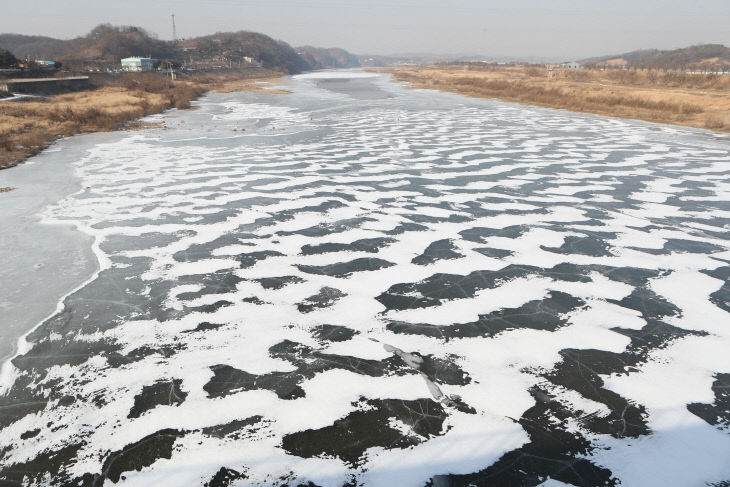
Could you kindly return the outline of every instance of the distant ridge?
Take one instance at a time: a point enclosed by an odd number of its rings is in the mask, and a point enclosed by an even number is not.
[[[65,66],[76,66],[94,64],[100,65],[117,64],[122,57],[141,56],[180,61],[203,58],[216,60],[223,64],[237,64],[245,60],[255,60],[265,68],[293,73],[316,69],[360,66],[357,57],[342,49],[333,48],[325,49],[308,46],[300,49],[300,54],[285,42],[276,40],[264,34],[253,32],[222,32],[176,42],[162,41],[140,27],[103,24],[96,27],[84,36],[68,40],[55,39],[50,37],[15,34],[0,34],[0,49],[6,49],[19,58],[27,57],[62,61]]]
[[[358,57],[340,48],[320,48],[309,46],[304,46],[296,48],[299,55],[314,69],[337,68],[353,68],[361,66]]]
[[[730,48],[720,44],[703,44],[672,50],[662,50],[652,49],[635,51],[617,55],[596,57],[580,60],[585,64],[624,64],[632,67],[647,68],[670,67],[680,67],[684,68],[691,67],[703,68],[714,67],[730,67]]]

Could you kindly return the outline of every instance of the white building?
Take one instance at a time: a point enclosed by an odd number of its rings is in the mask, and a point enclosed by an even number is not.
[[[122,70],[125,71],[139,72],[146,71],[154,71],[154,60],[150,58],[138,57],[129,57],[121,60]]]

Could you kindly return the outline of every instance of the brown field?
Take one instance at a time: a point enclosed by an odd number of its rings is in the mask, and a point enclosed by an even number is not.
[[[395,80],[410,83],[413,87],[435,89],[477,97],[502,99],[502,100],[589,113],[730,132],[730,76],[678,74],[616,70],[566,70],[554,69],[550,78],[547,68],[531,66],[522,67],[482,65],[439,65],[435,66],[382,68],[376,71],[392,73]]]
[[[190,103],[207,91],[218,90],[226,92],[249,91],[286,92],[277,88],[268,89],[268,83],[280,77],[281,73],[261,70],[250,72],[201,73],[189,78],[173,81],[156,73],[130,73],[117,78],[100,77],[93,80],[96,89],[22,101],[0,101],[0,169],[12,166],[45,148],[56,139],[78,133],[116,130],[143,126],[135,121],[141,117],[173,108],[184,109],[190,108]]]

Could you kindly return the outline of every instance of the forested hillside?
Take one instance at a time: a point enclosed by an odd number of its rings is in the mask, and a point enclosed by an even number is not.
[[[730,48],[720,44],[707,44],[672,50],[640,50],[617,55],[597,57],[583,60],[584,63],[611,64],[625,64],[629,66],[641,68],[676,68],[730,67]]]
[[[103,24],[96,27],[86,35],[70,40],[54,39],[49,37],[14,34],[0,34],[0,47],[9,51],[19,58],[49,59],[62,61],[65,66],[79,67],[85,65],[112,66],[122,58],[132,56],[141,56],[185,62],[209,62],[211,66],[233,65],[251,60],[265,68],[293,73],[316,69],[350,67],[359,66],[357,57],[341,49],[322,49],[308,46],[300,49],[299,53],[288,44],[260,33],[243,31],[220,33],[174,42],[160,40],[140,27]]]

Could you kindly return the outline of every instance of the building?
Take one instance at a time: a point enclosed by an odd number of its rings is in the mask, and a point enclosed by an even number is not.
[[[248,64],[256,67],[260,67],[260,62],[248,56],[245,56],[241,58],[242,60],[243,61]]]
[[[575,62],[570,62],[566,63],[562,63],[559,67],[566,69],[583,69],[583,65],[579,63]]]
[[[125,71],[139,72],[146,71],[154,71],[154,60],[150,58],[138,57],[129,57],[121,60],[122,70]]]
[[[41,69],[49,69],[51,70],[56,69],[57,65],[58,64],[54,61],[44,60],[36,60],[36,62]]]

